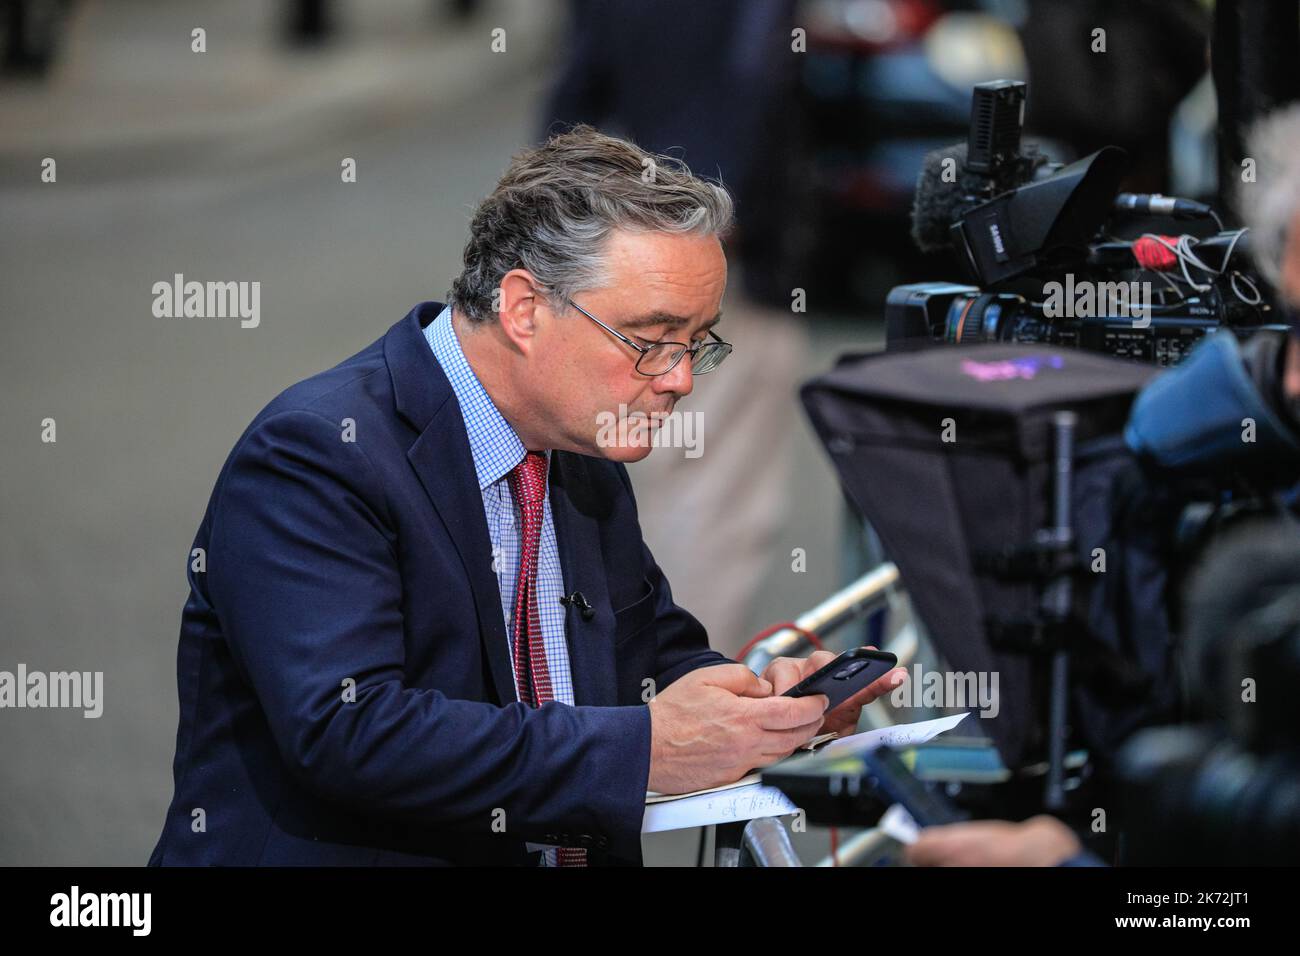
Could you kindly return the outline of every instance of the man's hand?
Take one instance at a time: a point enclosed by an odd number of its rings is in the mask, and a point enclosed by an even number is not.
[[[989,820],[930,827],[922,830],[916,842],[905,848],[904,859],[915,866],[1055,866],[1080,852],[1081,845],[1071,830],[1053,816],[1039,815],[1021,823]]]
[[[662,793],[680,793],[732,783],[751,770],[787,757],[819,732],[827,699],[823,694],[800,699],[773,696],[771,682],[757,677],[742,664],[721,664],[694,669],[655,696],[649,704],[651,719],[651,757],[648,789]]]
[[[899,667],[893,669],[825,715],[822,725],[814,736],[837,731],[842,736],[853,733],[856,729],[862,707],[893,690],[906,678],[906,669]],[[762,677],[771,683],[774,695],[780,695],[839,656],[829,651],[818,650],[806,658],[777,657],[764,669]],[[824,695],[817,695],[824,700]]]

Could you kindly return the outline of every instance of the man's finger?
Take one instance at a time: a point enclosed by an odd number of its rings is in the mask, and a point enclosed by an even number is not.
[[[700,675],[699,680],[703,683],[719,687],[739,696],[758,698],[765,698],[771,695],[771,683],[755,675],[748,667],[738,663],[713,665],[693,672]]]
[[[780,695],[798,683],[803,679],[804,673],[800,661],[792,658],[781,657],[775,659],[764,669],[763,676],[771,682],[774,694]]]
[[[813,673],[836,659],[837,655],[830,651],[824,650],[817,650],[804,659],[805,671],[805,675]]]
[[[770,762],[788,757],[817,735],[821,725],[821,721],[814,721],[790,730],[768,732],[762,744],[764,751],[761,757]]]
[[[753,705],[758,726],[764,730],[791,730],[816,721],[819,726],[829,701],[825,694],[817,694],[806,697],[796,698],[781,696],[773,696],[764,700],[754,701]]]

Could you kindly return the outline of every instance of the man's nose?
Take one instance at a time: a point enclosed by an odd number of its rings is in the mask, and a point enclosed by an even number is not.
[[[688,353],[683,355],[676,365],[669,372],[654,377],[652,381],[653,387],[656,392],[675,392],[680,398],[689,395],[693,387],[693,376],[691,358]]]

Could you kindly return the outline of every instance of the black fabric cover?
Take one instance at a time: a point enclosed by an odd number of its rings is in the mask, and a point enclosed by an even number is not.
[[[979,722],[1011,768],[1042,756],[1047,678],[1028,656],[991,648],[984,622],[991,613],[1006,621],[1032,614],[1040,602],[1040,589],[1032,583],[1006,581],[972,569],[972,555],[1030,543],[1038,530],[1051,525],[1053,413],[1066,408],[1077,413],[1075,515],[1086,516],[1090,528],[1075,527],[1080,548],[1109,538],[1104,522],[1110,479],[1129,454],[1115,436],[1121,433],[1134,395],[1156,369],[1081,351],[1042,346],[995,343],[845,357],[832,371],[803,385],[802,398],[815,430],[831,456],[846,493],[880,535],[888,556],[897,564],[918,614],[954,670],[999,672],[1000,714]],[[1076,609],[1086,617],[1091,597],[1076,591]],[[942,441],[947,418],[955,430],[955,441]]]

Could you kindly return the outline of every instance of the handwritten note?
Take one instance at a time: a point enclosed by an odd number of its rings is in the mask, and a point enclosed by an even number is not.
[[[861,753],[883,746],[899,748],[927,742],[940,734],[955,727],[968,716],[970,712],[914,723],[894,725],[833,740],[823,746],[820,751],[824,754],[835,753]]]
[[[642,833],[647,833],[747,820],[763,817],[795,813],[798,808],[780,790],[757,783],[648,804],[643,819]]]

